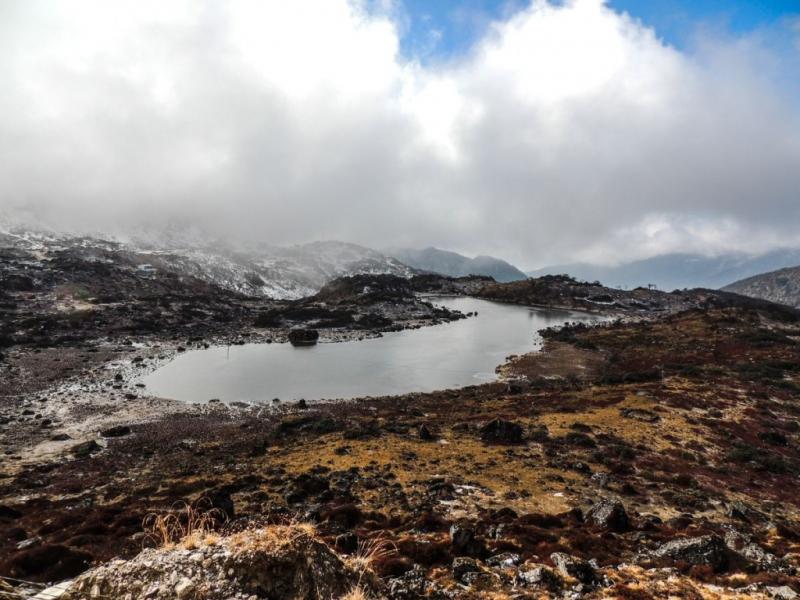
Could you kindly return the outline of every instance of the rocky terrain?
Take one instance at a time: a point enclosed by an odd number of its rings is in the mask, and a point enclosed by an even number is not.
[[[153,237],[133,234],[122,238],[78,236],[46,231],[42,232],[14,228],[0,223],[0,248],[31,253],[40,258],[67,252],[102,255],[108,260],[133,261],[140,270],[148,274],[169,273],[196,279],[229,291],[250,296],[287,300],[303,298],[315,294],[325,283],[336,278],[356,274],[388,274],[409,277],[418,271],[376,251],[354,244],[332,241],[310,243],[289,247],[239,243],[214,238],[197,231],[170,231],[168,236]]]
[[[584,282],[565,275],[547,275],[542,277],[501,284],[490,281],[472,293],[478,297],[495,301],[534,306],[560,308],[619,315],[652,317],[661,314],[670,314],[694,308],[706,309],[732,307],[748,307],[772,312],[776,311],[794,314],[792,310],[785,310],[768,301],[755,298],[749,298],[727,291],[703,289],[679,290],[668,292],[641,287],[629,291],[605,287],[599,282]]]
[[[789,267],[761,274],[738,281],[722,288],[727,291],[800,308],[800,267]]]
[[[623,292],[559,277],[503,284],[477,278],[361,276],[331,282],[314,296],[297,302],[272,302],[237,294],[194,278],[140,273],[135,264],[72,252],[43,259],[11,252],[2,264],[4,345],[0,376],[0,445],[5,453],[0,472],[0,576],[41,583],[75,579],[61,586],[65,598],[123,597],[140,593],[156,598],[359,598],[576,598],[796,598],[800,563],[800,369],[800,311],[705,289],[673,295],[645,289]],[[500,381],[460,389],[337,403],[256,406],[210,402],[194,406],[150,397],[135,386],[136,375],[190,346],[223,340],[282,340],[298,325],[318,330],[322,339],[338,339],[461,317],[440,312],[417,296],[420,291],[470,294],[502,301],[591,310],[623,317],[599,326],[573,325],[546,331],[543,352],[510,358],[500,369]]]

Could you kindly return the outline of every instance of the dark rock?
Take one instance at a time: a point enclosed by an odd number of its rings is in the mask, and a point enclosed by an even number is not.
[[[213,490],[204,494],[202,499],[207,499],[207,502],[210,506],[211,510],[218,511],[224,514],[226,519],[231,520],[235,518],[235,508],[234,503],[229,492],[225,490]]]
[[[285,497],[287,504],[295,504],[303,501],[313,495],[321,493],[329,489],[330,485],[328,479],[316,474],[300,474],[292,483]]]
[[[757,544],[753,543],[746,543],[740,548],[734,548],[740,555],[761,571],[784,573],[792,576],[796,571],[786,561],[765,550]],[[726,543],[728,547],[732,547],[727,536],[726,537]]]
[[[125,425],[118,425],[104,430],[100,433],[104,437],[120,437],[128,435],[131,433],[130,427]]]
[[[508,552],[503,553],[492,556],[486,560],[486,564],[493,567],[503,568],[516,566],[520,563],[520,558],[519,554]]]
[[[480,430],[482,440],[487,443],[510,444],[517,444],[523,442],[523,429],[519,424],[501,419],[494,419],[484,426]]]
[[[542,587],[552,591],[558,591],[563,585],[563,581],[560,575],[550,568],[544,565],[536,565],[538,566],[520,568],[516,578],[517,585],[521,585],[535,587]]]
[[[779,432],[775,431],[765,431],[758,434],[759,439],[760,439],[766,443],[773,445],[782,446],[788,446],[788,441],[787,437],[783,434]]]
[[[288,335],[288,339],[293,346],[307,346],[314,345],[317,343],[319,336],[319,331],[312,329],[297,328],[291,330]]]
[[[90,440],[85,442],[77,444],[70,449],[71,453],[77,458],[84,458],[89,456],[92,454],[101,450],[101,446],[94,440]]]
[[[387,583],[388,597],[392,600],[416,600],[425,596],[426,588],[426,584],[425,571],[418,565],[415,566],[400,576],[389,579]]]
[[[432,441],[436,439],[436,438],[429,428],[425,424],[421,424],[418,429],[418,436],[420,440],[428,441]]]
[[[459,552],[464,550],[475,541],[475,531],[469,526],[458,524],[453,524],[450,528],[451,543],[455,551]]]
[[[481,570],[476,560],[468,557],[457,557],[453,559],[452,570],[453,575],[456,581],[463,582],[465,577],[468,573],[477,573]]]
[[[576,431],[570,431],[560,440],[566,445],[584,448],[596,448],[596,443],[592,437],[585,433]]]
[[[695,565],[708,565],[718,572],[728,567],[728,556],[725,544],[719,536],[712,534],[699,537],[675,539],[663,544],[654,552],[655,556],[669,558],[676,561],[680,561]]]
[[[335,548],[340,552],[347,554],[352,554],[358,551],[358,538],[356,534],[352,532],[347,532],[340,535],[335,538]]]
[[[577,557],[562,553],[557,552],[550,555],[550,557],[558,571],[562,576],[571,577],[586,585],[594,585],[597,581],[597,577],[594,569],[590,563]]]
[[[743,502],[739,501],[733,501],[727,508],[727,516],[732,519],[747,522],[760,521],[764,521],[768,518],[762,513],[754,509]]]
[[[14,520],[19,519],[23,514],[19,511],[6,505],[0,505],[0,519],[10,520]]]
[[[622,503],[617,500],[605,499],[593,505],[587,514],[587,519],[594,524],[619,532],[627,530],[629,526],[629,517]]]
[[[661,420],[660,416],[650,410],[635,408],[620,408],[620,413],[623,417],[649,423],[654,423]]]
[[[67,433],[55,433],[57,434],[53,434],[50,438],[51,441],[66,441],[72,439]]]

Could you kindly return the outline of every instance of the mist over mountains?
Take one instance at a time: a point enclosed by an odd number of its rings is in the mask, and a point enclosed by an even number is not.
[[[433,247],[428,247],[423,249],[403,248],[392,248],[385,250],[386,254],[396,257],[405,264],[414,268],[455,277],[461,277],[471,275],[483,275],[492,277],[499,282],[506,282],[524,279],[528,276],[516,267],[503,260],[489,256],[478,256],[470,258],[454,252],[443,250]]]
[[[551,266],[527,272],[529,276],[536,277],[549,274],[567,274],[582,280],[599,281],[610,287],[632,288],[651,285],[663,290],[667,290],[702,287],[716,289],[750,276],[800,264],[800,249],[780,249],[762,254],[754,255],[734,253],[711,257],[696,254],[682,253],[666,254],[613,266],[594,265],[586,263],[576,263]]]

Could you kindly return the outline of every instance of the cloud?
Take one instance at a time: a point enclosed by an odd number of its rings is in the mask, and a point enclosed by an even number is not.
[[[21,212],[49,225],[122,230],[189,217],[225,232],[282,244],[333,237],[375,246],[432,244],[474,253],[497,253],[527,266],[578,258],[611,261],[691,248],[705,252],[764,250],[777,245],[799,245],[800,205],[800,108],[781,84],[792,65],[756,38],[702,39],[690,53],[666,46],[652,29],[596,0],[576,0],[555,4],[539,0],[492,25],[470,53],[444,64],[421,64],[401,55],[396,5],[330,0],[188,2],[86,0],[73,5],[43,0],[11,0],[0,5],[0,64],[5,91],[0,97],[0,211]]]

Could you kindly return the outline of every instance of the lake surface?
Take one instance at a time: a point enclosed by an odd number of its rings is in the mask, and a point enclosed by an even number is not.
[[[225,402],[239,401],[265,403],[277,398],[283,401],[347,398],[421,392],[472,385],[495,379],[495,367],[503,363],[508,355],[530,352],[538,348],[542,342],[537,330],[569,321],[595,322],[599,317],[581,313],[530,308],[462,297],[433,299],[435,304],[467,313],[477,311],[478,316],[446,324],[385,334],[380,338],[338,343],[323,343],[309,347],[294,347],[289,344],[253,344],[189,351],[142,379],[150,393],[161,397],[193,402],[204,402],[215,397]]]

